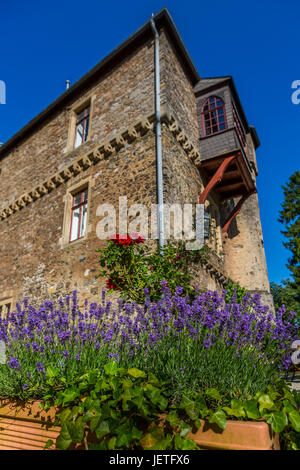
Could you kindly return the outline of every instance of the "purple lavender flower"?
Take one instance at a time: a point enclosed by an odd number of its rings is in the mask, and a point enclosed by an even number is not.
[[[18,370],[20,368],[20,364],[17,358],[18,357],[13,357],[8,360],[8,365],[11,369]]]

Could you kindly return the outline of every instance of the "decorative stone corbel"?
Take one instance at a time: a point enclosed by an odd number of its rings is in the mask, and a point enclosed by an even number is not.
[[[80,164],[79,165],[79,161],[75,161],[77,162],[73,163],[71,167],[75,174],[79,174],[82,170],[82,168]]]
[[[62,178],[60,174],[55,174],[57,175],[54,175],[52,179],[57,187],[58,185],[59,187],[59,185],[64,183],[64,179]]]
[[[82,159],[82,163],[84,168],[89,168],[93,163],[91,159],[90,159],[88,155],[85,155]]]
[[[116,148],[118,150],[125,146],[126,145],[126,141],[125,140],[121,134],[118,134],[111,142],[112,146]]]
[[[104,159],[105,157],[104,153],[99,150],[101,149],[95,149],[90,155],[89,153],[89,158],[91,158],[92,159],[94,163],[96,163]]]
[[[111,142],[106,141],[103,146],[103,151],[105,155],[106,156],[107,156],[111,155],[114,151],[114,150],[111,144],[109,143]]]
[[[35,200],[41,197],[41,194],[36,190],[38,189],[34,189],[29,192],[31,193],[29,193],[33,200]]]
[[[65,179],[63,180],[67,181],[73,177],[73,174],[72,167],[70,167],[65,169],[64,169],[62,173],[61,172],[61,176]]]
[[[132,126],[130,126],[127,131],[123,133],[123,137],[130,142],[134,141],[137,137],[138,139],[138,133],[134,127]]]
[[[42,195],[47,194],[48,192],[48,191],[44,184],[40,184],[42,185],[38,186],[37,191]]]

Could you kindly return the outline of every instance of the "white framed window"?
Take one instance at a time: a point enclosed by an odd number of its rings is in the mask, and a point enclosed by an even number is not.
[[[87,140],[89,131],[90,115],[90,104],[80,111],[81,112],[76,113],[75,139],[74,144],[74,148],[78,147]]]
[[[71,242],[83,238],[86,232],[87,224],[88,197],[88,188],[86,188],[78,192],[72,196],[71,218],[70,229],[70,236],[69,241]]]

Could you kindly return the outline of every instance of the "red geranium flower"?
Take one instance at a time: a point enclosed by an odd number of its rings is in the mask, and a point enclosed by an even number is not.
[[[111,278],[110,278],[106,280],[106,285],[108,289],[120,290],[118,286],[116,285],[119,284],[120,280],[118,279],[115,280]]]
[[[144,237],[141,235],[134,233],[130,234],[123,235],[117,234],[110,236],[110,240],[116,245],[123,246],[130,246],[134,244],[144,243]]]

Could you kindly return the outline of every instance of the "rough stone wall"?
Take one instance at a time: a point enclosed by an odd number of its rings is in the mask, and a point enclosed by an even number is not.
[[[197,204],[199,199],[199,195],[204,187],[200,173],[198,169],[188,156],[181,146],[176,140],[165,124],[162,128],[163,146],[163,168],[164,190],[164,202],[170,204],[178,203],[181,205],[186,203],[191,204]],[[191,272],[194,284],[199,286],[202,289],[220,290],[225,287],[214,274],[222,273],[223,269],[223,259],[214,252],[209,255],[208,263],[198,263],[191,266]],[[207,203],[213,203],[210,199]]]
[[[175,51],[170,42],[166,33],[162,32],[160,39],[161,59],[161,99],[162,105],[166,104],[170,113],[178,122],[180,127],[186,134],[193,145],[199,150],[199,132],[197,122],[197,113],[195,96],[191,82],[185,73]]]
[[[86,298],[92,301],[101,301],[101,289],[104,285],[104,279],[96,279],[99,270],[96,249],[104,247],[106,242],[97,238],[96,227],[101,218],[96,216],[97,205],[108,202],[118,207],[119,197],[126,195],[128,199],[128,206],[136,202],[142,202],[149,206],[156,201],[155,162],[155,139],[152,131],[148,131],[144,136],[77,176],[55,189],[51,192],[0,223],[0,236],[1,240],[0,251],[0,287],[1,297],[5,298],[8,292],[13,293],[14,301],[27,297],[35,302],[48,298],[54,298],[76,289],[78,290],[82,301]],[[60,241],[62,234],[65,205],[64,198],[68,187],[88,177],[90,178],[90,205],[89,222],[91,229],[86,238],[61,248]]]
[[[269,305],[273,305],[271,294],[269,294],[270,290],[264,247],[257,194],[253,194],[245,202],[240,212],[236,218],[236,223],[237,231],[232,238],[229,236],[224,243],[225,262],[224,266],[225,272],[233,281],[239,283],[248,290],[261,293],[263,298]]]

